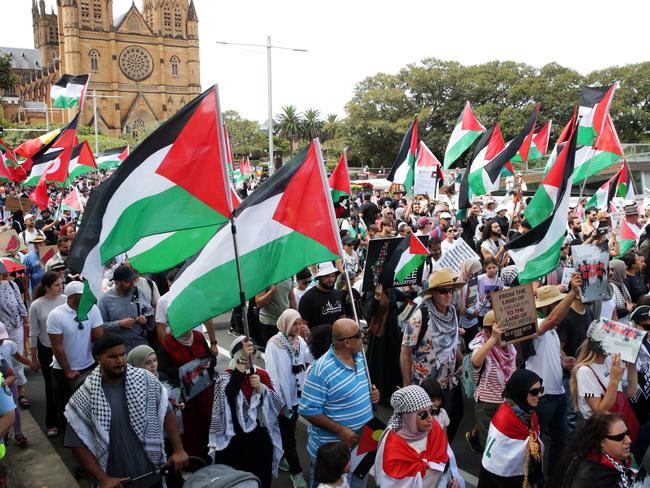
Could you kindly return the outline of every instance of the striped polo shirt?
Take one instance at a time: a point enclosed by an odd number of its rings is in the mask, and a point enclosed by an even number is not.
[[[345,364],[336,356],[332,347],[310,367],[303,389],[298,411],[301,416],[312,416],[323,414],[332,420],[359,433],[363,426],[373,418],[373,413],[364,359],[362,353],[356,353],[355,358],[355,368],[351,368]],[[325,443],[339,440],[336,434],[311,424],[309,424],[308,451],[311,457],[315,459],[318,448]]]

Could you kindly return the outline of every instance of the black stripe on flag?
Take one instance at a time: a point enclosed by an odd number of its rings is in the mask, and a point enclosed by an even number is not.
[[[397,170],[406,159],[410,149],[411,140],[415,122],[415,118],[411,124],[409,129],[404,136],[401,144],[399,152],[397,156],[389,174],[386,178],[389,181],[393,181]]]
[[[471,206],[469,191],[469,176],[471,168],[471,164],[478,156],[481,151],[488,145],[496,126],[493,126],[483,133],[476,146],[469,163],[463,175],[459,189],[459,203],[458,205],[459,209],[465,209]]]
[[[410,246],[410,236],[402,238],[401,242],[396,246],[388,260],[386,262],[378,279],[378,283],[383,285],[384,289],[392,288],[394,282],[396,267],[402,255]]]
[[[598,87],[583,86],[580,93],[579,102],[580,106],[593,108],[600,102],[612,86]]]

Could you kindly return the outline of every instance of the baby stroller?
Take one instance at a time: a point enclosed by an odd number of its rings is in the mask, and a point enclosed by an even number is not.
[[[185,488],[260,488],[260,480],[254,475],[247,472],[236,470],[229,466],[221,464],[213,464],[204,467],[196,471],[187,478],[182,486]],[[121,483],[126,488],[132,483],[146,477],[154,475],[163,477],[169,472],[170,466],[165,467]],[[191,459],[201,459],[192,457]]]

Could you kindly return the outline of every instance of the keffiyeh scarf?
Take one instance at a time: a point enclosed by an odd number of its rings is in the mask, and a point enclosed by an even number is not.
[[[429,328],[434,349],[437,367],[450,360],[455,358],[456,349],[458,342],[458,320],[454,306],[449,306],[446,313],[439,312],[432,300],[428,299],[423,302],[427,309],[429,316]]]
[[[130,423],[150,462],[156,467],[162,466],[166,459],[164,448],[163,425],[168,405],[167,393],[158,380],[148,371],[127,365],[124,381],[126,399]],[[101,367],[96,367],[78,390],[74,393],[65,409],[65,416],[69,424],[88,449],[92,452],[102,469],[106,470],[109,452],[109,435],[111,423],[111,409],[102,387]]]

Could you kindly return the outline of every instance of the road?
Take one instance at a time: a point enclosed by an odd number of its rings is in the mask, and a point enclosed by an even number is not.
[[[458,462],[459,467],[463,472],[469,487],[475,486],[480,466],[480,456],[469,451],[463,434],[470,429],[473,423],[473,403],[466,399],[464,407],[465,415],[452,446]],[[41,429],[45,432],[45,400],[43,379],[41,374],[28,371],[27,396],[31,403],[30,411]],[[227,367],[229,360],[227,356],[233,337],[228,333],[229,323],[229,315],[219,316],[215,321],[220,352],[218,359],[217,367],[220,371]],[[67,467],[74,474],[76,464],[70,450],[63,447],[63,435],[49,440]],[[297,430],[297,438],[298,446],[306,446],[307,440],[307,426],[304,420],[300,419]],[[286,473],[281,472],[279,477],[273,482],[273,488],[280,488],[291,487],[290,479]],[[309,459],[305,449],[299,449],[299,454],[306,478],[309,467]],[[390,416],[391,411],[388,407],[380,405],[377,410],[377,416],[386,422]],[[85,476],[78,479],[81,488],[91,488],[90,480]],[[372,479],[367,486],[371,488],[375,486]]]

